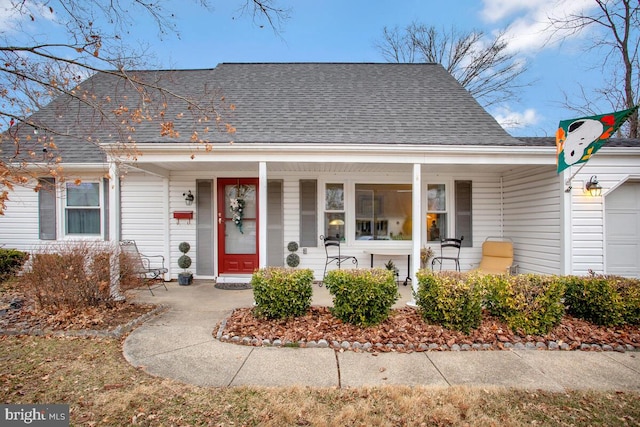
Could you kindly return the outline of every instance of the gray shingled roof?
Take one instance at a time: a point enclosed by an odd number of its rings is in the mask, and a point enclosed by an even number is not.
[[[137,143],[162,143],[189,142],[194,129],[203,138],[215,143],[294,143],[468,145],[507,146],[547,145],[543,142],[511,137],[440,64],[333,63],[223,63],[213,69],[195,70],[158,70],[130,72],[135,76],[148,82],[154,82],[172,92],[206,105],[214,101],[224,116],[237,130],[233,137],[223,132],[202,132],[205,126],[213,127],[212,123],[196,123],[185,103],[175,98],[163,98],[158,94],[153,94],[152,109],[166,100],[168,104],[167,118],[173,118],[180,136],[176,138],[161,137],[159,120],[144,120],[134,124],[135,132],[119,133],[121,118],[111,113],[121,104],[134,109],[140,98],[128,82],[106,74],[96,74],[81,85],[93,102],[102,103],[107,114],[103,117],[81,102],[60,97],[34,115],[34,119],[55,127],[61,132],[106,143],[125,140],[129,134]],[[100,161],[103,155],[90,145],[77,143],[82,139],[57,137],[56,141],[63,153],[65,161]],[[232,112],[227,107],[232,104],[236,107]]]
[[[383,143],[430,144],[477,144],[488,145],[517,144],[454,78],[439,64],[304,63],[265,64],[221,64],[214,71],[215,84],[236,107],[232,121],[237,130],[234,140],[240,142]]]

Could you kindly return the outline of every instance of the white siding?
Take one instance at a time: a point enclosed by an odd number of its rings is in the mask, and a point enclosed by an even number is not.
[[[482,242],[489,236],[498,236],[502,235],[502,221],[500,183],[500,177],[496,174],[480,174],[466,177],[454,176],[456,180],[466,179],[472,181],[472,207],[473,247],[469,248],[462,248],[460,260],[461,270],[465,271],[476,268],[480,262]]]
[[[556,174],[555,168],[543,167],[523,167],[506,174],[503,179],[504,201],[504,235],[513,239],[514,243],[514,262],[520,266],[520,272],[530,272],[548,274],[559,274],[561,270],[561,253],[562,243],[561,220],[561,199],[563,192],[561,177]]]
[[[170,260],[165,250],[165,221],[166,215],[163,179],[155,176],[138,173],[129,173],[123,179],[121,185],[121,228],[122,240],[135,240],[140,252],[149,255],[165,255],[165,267],[170,268]]]
[[[0,216],[0,247],[6,248],[17,249],[23,251],[30,251],[41,242],[39,238],[38,199],[38,194],[31,189],[20,187],[15,187],[15,189],[9,193],[9,200],[6,205],[5,215]]]
[[[588,274],[589,270],[599,273],[606,273],[606,254],[605,250],[606,232],[605,222],[606,200],[606,195],[609,190],[616,187],[629,180],[638,180],[640,176],[640,168],[636,158],[630,156],[610,158],[599,153],[591,159],[572,181],[573,188],[571,193],[572,213],[571,217],[572,225],[571,254],[572,274],[581,275]],[[602,197],[593,197],[585,191],[584,186],[594,174],[602,187]]]

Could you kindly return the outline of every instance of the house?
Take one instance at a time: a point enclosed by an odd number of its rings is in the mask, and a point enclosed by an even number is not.
[[[400,276],[412,276],[419,267],[419,252],[424,245],[439,250],[439,237],[465,236],[459,260],[463,271],[479,265],[482,241],[493,235],[512,238],[520,272],[551,274],[585,274],[589,271],[640,277],[640,141],[612,140],[580,170],[574,166],[557,175],[554,138],[513,138],[439,64],[313,63],[223,63],[212,69],[131,72],[134,78],[161,85],[179,96],[159,101],[161,95],[151,93],[145,102],[158,110],[143,117],[122,119],[138,96],[127,82],[106,74],[96,74],[80,86],[91,102],[104,103],[107,114],[99,116],[78,99],[58,98],[32,116],[34,120],[59,130],[55,140],[67,173],[82,180],[58,183],[57,194],[20,189],[12,193],[5,215],[0,218],[0,245],[31,252],[47,242],[83,238],[109,240],[134,239],[143,253],[165,255],[169,269],[167,279],[176,279],[179,242],[190,242],[194,276],[232,282],[246,281],[258,266],[284,266],[290,241],[299,243],[300,268],[311,268],[320,280],[326,262],[320,235],[339,237],[343,254],[357,256],[360,267],[382,266],[391,259],[400,269]],[[199,106],[217,103],[217,115],[207,119],[184,100],[198,100]],[[584,187],[595,176],[602,187],[601,196],[591,196]],[[64,137],[71,129],[86,136],[85,140]],[[86,140],[102,145],[108,151],[102,152]],[[119,140],[132,149],[116,148]],[[51,176],[41,177],[49,183],[58,182]]]

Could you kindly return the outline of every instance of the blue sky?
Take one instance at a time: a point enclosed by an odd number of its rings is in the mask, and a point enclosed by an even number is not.
[[[532,82],[532,86],[521,90],[521,97],[488,110],[513,136],[553,136],[559,121],[580,115],[563,107],[564,92],[575,97],[581,84],[588,87],[599,84],[603,77],[599,68],[593,68],[597,61],[594,53],[586,54],[581,48],[586,38],[571,38],[559,43],[553,41],[543,46],[541,42],[548,39],[545,22],[550,14],[561,14],[584,6],[593,7],[593,0],[455,0],[446,2],[430,0],[278,0],[278,5],[290,9],[288,20],[282,23],[280,34],[276,34],[262,21],[254,22],[250,16],[240,14],[238,10],[245,0],[209,0],[210,10],[203,9],[196,1],[168,0],[162,4],[176,15],[176,25],[180,35],[170,34],[160,37],[153,23],[145,19],[135,19],[128,41],[146,43],[155,57],[154,66],[165,68],[212,68],[222,62],[386,62],[374,44],[382,38],[383,27],[403,27],[413,22],[449,29],[452,25],[461,30],[479,29],[489,34],[505,29],[520,60],[527,62],[529,69],[523,80]],[[0,30],[2,30],[3,7],[9,0],[0,0]],[[603,110],[611,108],[603,104]]]

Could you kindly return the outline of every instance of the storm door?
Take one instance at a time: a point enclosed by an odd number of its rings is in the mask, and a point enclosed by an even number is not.
[[[258,242],[258,229],[259,225],[258,218],[258,178],[220,178],[217,185],[218,203],[218,262],[219,274],[252,274],[259,266]]]

